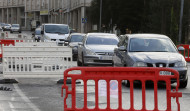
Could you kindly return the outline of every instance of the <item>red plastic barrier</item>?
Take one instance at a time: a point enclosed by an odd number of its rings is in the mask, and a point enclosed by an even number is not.
[[[146,110],[146,97],[145,82],[149,80],[154,82],[154,105],[155,107],[153,111],[160,111],[158,108],[158,96],[157,92],[158,88],[157,87],[158,81],[164,81],[166,82],[167,100],[167,107],[166,111],[171,111],[171,99],[172,97],[176,98],[177,108],[178,106],[178,111],[180,111],[179,97],[182,97],[182,93],[178,92],[179,82],[179,75],[177,71],[172,69],[166,68],[141,68],[113,67],[75,67],[77,68],[72,68],[65,71],[64,74],[64,84],[62,87],[62,97],[63,95],[63,89],[65,89],[66,95],[65,93],[64,104],[64,111],[149,111],[151,110]],[[142,109],[140,110],[135,110],[134,107],[134,93],[133,88],[134,88],[133,84],[131,84],[130,85],[130,101],[131,105],[129,110],[126,110],[122,109],[122,104],[126,104],[122,102],[122,80],[128,80],[132,83],[136,80],[137,80],[141,81],[142,85]],[[100,109],[98,105],[99,105],[98,100],[99,96],[98,95],[98,81],[100,80],[105,80],[107,83],[107,108],[105,109]],[[110,86],[109,84],[111,80],[117,80],[118,82],[118,109],[111,109],[110,106]],[[76,84],[75,86],[76,80],[80,80],[78,79],[83,80],[84,84],[84,107],[79,109],[80,108],[76,108]],[[87,105],[87,81],[89,80],[94,80],[95,82],[95,108],[93,109],[89,109]],[[177,81],[177,85],[175,90],[171,91],[171,79],[176,79]],[[68,87],[66,83],[68,77],[72,79],[72,87],[70,92],[68,89]],[[71,95],[72,100],[72,104],[70,108],[67,107],[66,101],[68,97],[68,95]],[[159,75],[160,71],[167,71],[172,72],[172,75]],[[82,74],[71,74],[68,72],[72,71],[75,71],[76,70],[80,70]]]
[[[13,44],[11,45],[15,45],[15,41],[13,40],[0,40],[1,49],[0,58],[2,58],[2,51],[3,53],[2,49],[2,45],[7,46]]]
[[[190,51],[190,45],[187,45],[187,44],[181,44],[177,46],[177,48],[181,46],[185,48],[185,51],[184,52],[180,52],[180,53],[183,53],[185,59],[187,62],[190,62],[190,57],[189,57],[189,54],[190,54],[189,50]],[[186,54],[187,53],[187,54]],[[187,56],[186,56],[187,55]]]

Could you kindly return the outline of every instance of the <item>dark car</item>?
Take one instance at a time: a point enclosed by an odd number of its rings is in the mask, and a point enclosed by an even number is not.
[[[178,50],[170,38],[164,35],[152,34],[131,34],[129,35],[125,35],[125,36],[121,38],[120,43],[119,41],[118,46],[119,47],[114,50],[114,55],[113,59],[114,63],[114,66],[131,67],[165,67],[174,69],[178,71],[179,73],[180,83],[180,87],[184,89],[187,85],[188,81],[187,71],[187,67],[186,62],[184,58],[178,51],[183,51],[184,49],[183,47],[179,47]],[[171,75],[171,73],[169,73],[165,71],[166,72],[161,72],[165,75]],[[171,80],[172,83],[176,82],[175,80]],[[126,85],[129,86],[129,84]]]
[[[68,45],[72,48],[73,60],[77,60],[78,54],[78,45],[81,41],[82,42],[83,39],[86,34],[82,33],[74,33],[70,34],[71,35],[67,38],[68,44]]]

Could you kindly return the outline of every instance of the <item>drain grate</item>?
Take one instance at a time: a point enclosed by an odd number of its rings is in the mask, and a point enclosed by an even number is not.
[[[0,89],[0,91],[12,91],[12,89],[7,87],[1,86]]]

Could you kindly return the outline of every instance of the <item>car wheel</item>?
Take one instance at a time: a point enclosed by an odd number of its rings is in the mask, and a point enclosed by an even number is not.
[[[179,89],[180,88],[186,88],[188,83],[188,77],[187,80],[183,81],[180,81]]]
[[[78,66],[82,66],[82,64],[77,58],[77,64]]]
[[[21,33],[21,31],[18,32]]]

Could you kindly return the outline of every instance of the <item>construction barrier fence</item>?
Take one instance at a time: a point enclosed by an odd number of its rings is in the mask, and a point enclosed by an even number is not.
[[[73,68],[67,69],[64,73],[64,84],[62,87],[62,96],[65,95],[64,102],[64,111],[160,111],[159,109],[158,102],[158,82],[162,81],[166,83],[165,85],[166,89],[166,109],[162,111],[172,111],[171,99],[174,98],[176,99],[176,105],[177,109],[176,110],[180,111],[180,108],[179,97],[182,97],[182,93],[178,92],[179,82],[179,75],[177,71],[172,69],[166,68],[144,68],[118,67],[75,67],[77,68]],[[121,104],[126,104],[126,102],[122,101],[123,96],[122,89],[122,80],[126,80],[130,82],[130,104],[129,109],[124,109]],[[154,100],[152,103],[154,104],[154,108],[152,110],[148,110],[147,108],[146,101],[146,97],[150,95],[146,95],[146,90],[145,85],[147,81],[152,81],[154,86],[153,91],[154,95],[153,93]],[[139,81],[141,82],[142,92],[142,98],[140,99],[142,103],[142,107],[141,109],[137,109],[133,106],[135,106],[134,99],[134,89],[135,87],[133,83],[135,81]],[[93,80],[95,82],[94,86],[95,86],[94,90],[95,98],[95,107],[92,108],[87,106],[93,101],[88,101],[87,96],[87,83],[89,80]],[[99,102],[100,97],[99,88],[100,87],[99,83],[102,79],[103,80],[105,81],[107,86],[105,92],[107,96],[106,101],[106,107],[102,109],[102,108],[99,107],[100,101]],[[112,82],[113,81],[118,81],[114,83],[118,83],[117,88],[118,98],[117,103],[118,101],[118,108],[116,109],[112,109],[113,104],[110,103],[111,99],[110,100],[111,93],[113,93],[110,88],[112,87],[114,89],[115,84],[111,84]],[[84,95],[83,96],[82,100],[84,104],[82,107],[77,107],[76,104],[77,104],[76,95],[78,90],[84,90],[84,92],[79,94],[81,95],[80,96]],[[76,90],[77,85],[75,84],[77,80],[81,80],[83,83],[83,88],[84,89],[80,88]],[[175,88],[172,91],[171,86],[171,79],[175,79],[177,84]],[[71,79],[71,83],[73,84],[69,85],[66,84],[68,79]],[[69,99],[69,102],[66,100]],[[171,75],[166,75],[169,74]],[[89,92],[92,93],[94,92]]]
[[[184,57],[187,62],[190,62],[190,56],[189,58],[190,54],[190,45],[185,44],[181,44],[176,47],[179,47],[181,46],[185,49],[184,52],[180,52]]]

